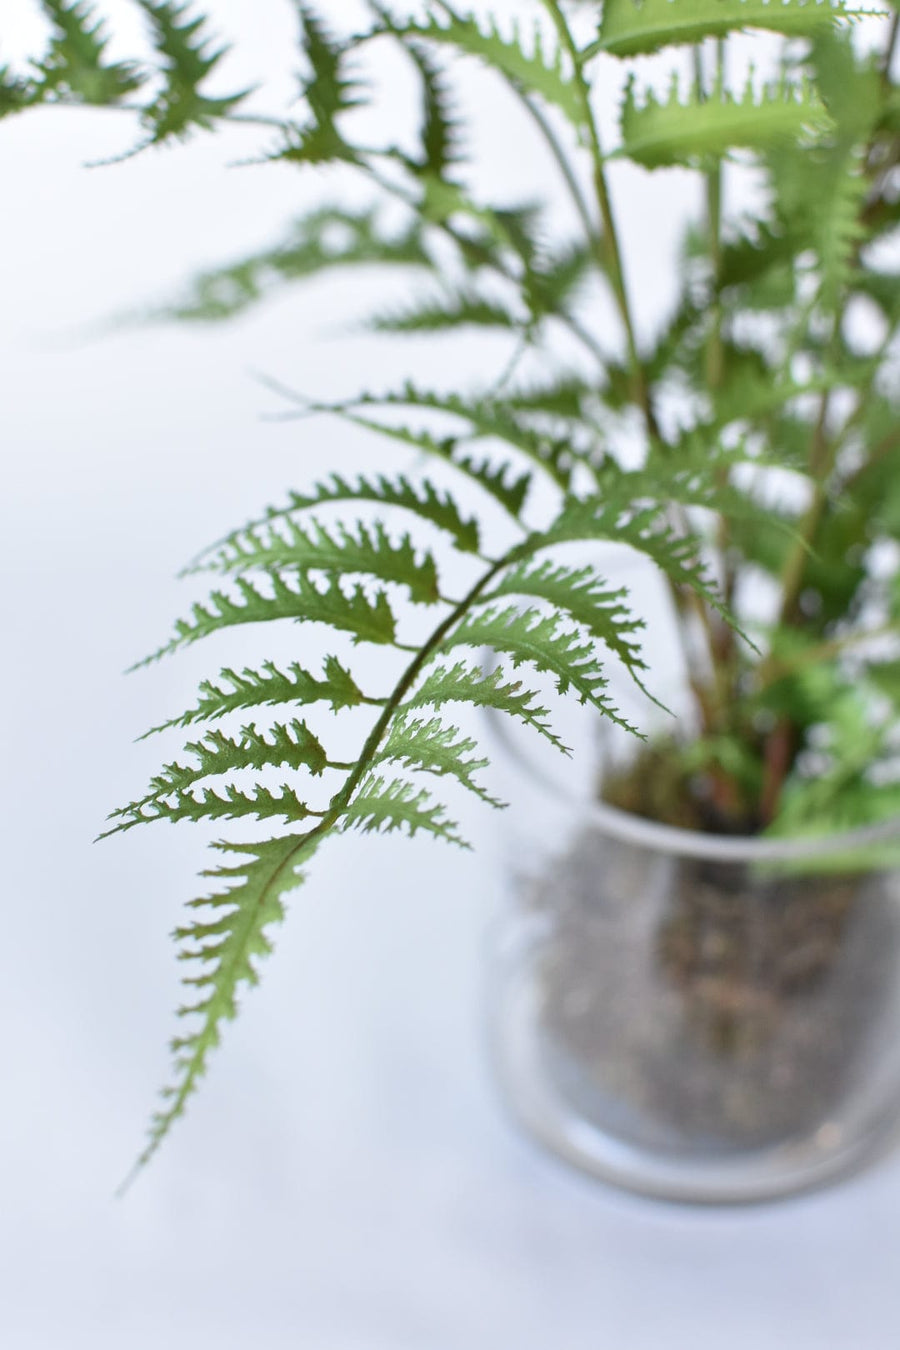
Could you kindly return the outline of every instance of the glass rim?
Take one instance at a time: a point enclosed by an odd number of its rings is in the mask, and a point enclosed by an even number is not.
[[[570,802],[582,816],[619,841],[659,852],[704,860],[739,863],[811,862],[818,858],[829,859],[892,841],[900,845],[900,816],[839,833],[778,838],[763,836],[709,834],[683,827],[660,823],[568,790],[564,783],[546,772],[510,733],[508,716],[497,709],[486,707],[484,712],[495,741],[507,756],[525,770],[531,780],[562,802]]]

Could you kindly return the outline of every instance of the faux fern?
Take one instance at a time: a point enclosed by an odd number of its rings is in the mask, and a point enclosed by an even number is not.
[[[220,842],[211,884],[177,934],[188,992],[171,1080],[142,1161],[156,1149],[196,1088],[243,985],[254,984],[288,893],[301,883],[319,845],[345,831],[420,833],[463,844],[439,797],[444,777],[497,806],[480,779],[486,759],[453,719],[459,705],[502,711],[565,752],[539,690],[547,683],[629,727],[610,694],[610,660],[645,686],[641,623],[624,591],[583,557],[609,540],[643,554],[666,578],[696,710],[683,769],[685,791],[701,790],[721,829],[805,831],[875,822],[900,807],[900,433],[897,359],[900,100],[891,72],[900,16],[868,18],[839,0],[530,0],[516,25],[435,0],[406,13],[398,3],[370,3],[368,26],[344,32],[337,8],[298,3],[301,102],[282,117],[252,113],[246,91],[216,93],[223,52],[206,17],[184,5],[141,0],[155,61],[111,61],[102,18],[89,4],[43,0],[49,44],[27,69],[0,68],[0,117],[43,103],[117,106],[137,122],[139,150],[240,118],[266,128],[260,158],[305,167],[329,163],[369,184],[368,205],[316,207],[270,249],[203,275],[153,319],[221,321],[258,303],[273,289],[334,268],[373,264],[409,272],[410,292],[370,321],[380,333],[424,336],[486,325],[508,338],[508,361],[482,388],[446,394],[411,383],[326,404],[291,394],[298,418],[339,418],[432,459],[443,476],[331,473],[204,550],[188,570],[216,578],[208,600],[197,604],[150,660],[239,624],[316,623],[389,652],[394,672],[375,689],[352,657],[330,655],[315,669],[266,661],[204,679],[193,704],[152,730],[186,729],[186,750],[111,818],[110,833],[155,820],[258,820],[260,842]],[[664,203],[666,168],[697,173],[706,207],[685,240],[678,302],[647,345],[638,342],[608,172],[611,158],[655,172]],[[560,240],[538,207],[481,198],[470,185],[456,68],[472,59],[507,86],[523,110],[522,130],[549,146],[578,231]],[[419,84],[418,143],[361,140],[369,58],[383,41],[397,45]],[[730,51],[762,30],[782,43],[774,71],[732,79]],[[349,759],[305,721],[319,705],[364,727]],[[750,165],[767,185],[752,215],[728,217],[728,176]],[[595,87],[612,78],[624,89],[617,127],[601,126]],[[604,287],[619,318],[617,335],[597,328],[586,283]],[[863,303],[878,312],[874,338],[860,343],[848,320]],[[641,58],[663,53],[678,64],[665,93]],[[582,355],[577,368],[560,368],[553,356],[560,332]],[[761,577],[773,598],[763,619],[745,601]],[[773,497],[773,473],[790,476],[797,492]],[[618,453],[640,427],[639,463]],[[465,504],[444,480],[466,484]]]

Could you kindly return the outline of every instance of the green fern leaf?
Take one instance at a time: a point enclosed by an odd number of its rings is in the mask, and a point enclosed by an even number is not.
[[[208,130],[229,113],[250,93],[248,88],[226,96],[210,97],[200,92],[200,87],[213,73],[227,52],[227,47],[213,47],[204,32],[206,20],[203,16],[191,17],[189,4],[174,3],[170,0],[136,0],[150,20],[156,52],[161,59],[164,87],[142,113],[142,121],[150,136],[145,145],[158,145],[174,139],[183,139],[198,129]]]
[[[693,166],[703,156],[722,156],[739,147],[760,152],[773,145],[797,141],[829,130],[833,124],[820,98],[808,82],[785,80],[763,87],[758,93],[750,80],[739,97],[720,87],[703,100],[694,92],[685,103],[681,100],[677,79],[673,79],[668,99],[661,102],[651,90],[646,90],[640,103],[635,99],[633,76],[628,82],[621,117],[622,148],[618,153],[649,169],[677,165]]]
[[[546,530],[531,536],[522,549],[523,557],[560,543],[594,540],[605,540],[623,543],[646,555],[677,585],[690,588],[714,608],[722,612],[722,604],[702,556],[702,547],[698,538],[690,534],[682,535],[665,522],[665,502],[642,506],[633,505],[642,497],[637,475],[622,475],[619,498],[569,498],[556,518]]]
[[[442,649],[447,652],[458,646],[488,647],[510,657],[514,667],[527,663],[555,677],[557,691],[564,695],[571,689],[583,704],[589,703],[614,721],[633,732],[633,727],[622,718],[605,692],[608,682],[597,660],[595,644],[576,630],[564,627],[558,614],[545,615],[535,610],[510,607],[506,609],[494,608],[467,614],[445,641]]]
[[[582,127],[584,113],[580,95],[575,81],[565,68],[561,50],[547,51],[539,26],[535,25],[530,44],[524,41],[517,22],[513,22],[509,38],[502,35],[496,20],[489,16],[480,21],[473,17],[447,15],[439,19],[431,17],[420,22],[394,26],[393,31],[404,38],[418,38],[450,46],[460,53],[477,58],[496,71],[515,86],[559,108],[576,128]]]
[[[509,682],[500,667],[488,672],[461,661],[449,666],[440,665],[430,668],[421,685],[402,705],[403,712],[424,707],[440,708],[447,703],[467,703],[477,707],[493,709],[517,718],[546,738],[563,753],[571,753],[553,731],[548,721],[549,711],[535,702],[536,695],[523,687],[521,681]]]
[[[221,550],[238,550],[245,537],[311,508],[347,501],[365,501],[406,511],[430,523],[451,536],[457,548],[464,552],[477,553],[479,546],[479,530],[477,521],[471,517],[464,517],[451,495],[440,490],[427,480],[414,483],[402,475],[393,480],[381,474],[374,478],[361,477],[350,480],[335,474],[328,479],[315,485],[309,494],[291,491],[287,506],[269,509],[264,516],[238,531],[233,532],[203,551],[196,560],[185,569],[185,575],[201,570],[205,559]]]
[[[433,604],[440,598],[436,563],[432,554],[424,551],[419,558],[408,533],[395,543],[379,521],[372,528],[358,522],[354,531],[342,523],[329,529],[313,518],[304,529],[290,518],[283,518],[275,524],[264,526],[262,532],[252,527],[233,537],[206,565],[210,569],[225,572],[241,572],[251,569],[272,573],[321,571],[333,575],[363,574],[406,587],[414,603]]]
[[[435,803],[428,793],[403,780],[385,781],[383,777],[370,775],[363,782],[343,814],[344,829],[356,828],[366,833],[374,832],[386,834],[405,828],[411,837],[421,830],[465,848],[470,846],[459,836],[456,824],[447,818],[444,806]]]
[[[290,835],[254,844],[217,843],[214,847],[241,858],[237,865],[223,866],[203,874],[225,884],[216,892],[189,905],[201,916],[176,930],[181,959],[199,967],[199,973],[185,978],[194,1001],[178,1011],[195,1025],[173,1041],[174,1083],[163,1092],[164,1106],[152,1119],[148,1143],[134,1170],[146,1164],[161,1144],[205,1073],[210,1052],[219,1044],[222,1023],[236,1016],[238,990],[258,984],[257,962],[271,952],[270,929],[284,918],[284,896],[301,884],[305,877],[297,869],[313,855],[317,841],[307,836]]]
[[[598,39],[583,52],[583,60],[602,52],[619,57],[652,54],[672,45],[697,43],[708,37],[723,37],[749,29],[759,29],[796,37],[807,37],[835,27],[844,19],[855,16],[860,11],[850,10],[839,0],[792,0],[788,3],[771,0],[663,0],[604,0]]]
[[[484,397],[443,394],[421,389],[408,381],[401,390],[376,397],[364,396],[356,400],[358,406],[409,407],[450,415],[468,423],[470,439],[496,439],[517,450],[551,477],[558,486],[566,488],[571,480],[571,464],[574,457],[583,455],[570,437],[558,438],[537,431],[521,420],[507,402]]]
[[[95,106],[113,105],[142,85],[143,78],[135,62],[106,62],[108,43],[104,25],[90,5],[79,0],[41,0],[41,7],[55,30],[47,54],[37,67],[41,98],[64,99]]]
[[[198,823],[207,820],[252,818],[263,819],[278,817],[290,822],[298,822],[310,816],[309,806],[298,797],[291,785],[281,784],[277,795],[264,786],[258,785],[247,794],[232,784],[226,784],[220,793],[211,788],[203,788],[198,796],[185,789],[172,790],[165,796],[151,797],[119,809],[112,815],[120,822],[98,837],[103,838],[151,821],[166,820],[172,823],[188,820]]]
[[[149,319],[213,322],[231,318],[266,299],[276,288],[305,279],[328,269],[375,264],[432,268],[431,260],[423,245],[421,226],[414,222],[399,232],[386,232],[373,208],[351,209],[330,207],[314,210],[296,221],[282,244],[196,276],[182,301],[151,312]]]
[[[587,405],[597,397],[597,387],[576,374],[562,374],[549,382],[511,390],[505,395],[504,402],[519,413],[543,415],[574,421],[586,426],[590,422]]]
[[[289,725],[276,724],[269,729],[269,739],[252,724],[242,728],[238,740],[215,729],[208,731],[203,740],[187,743],[185,751],[195,757],[197,762],[191,765],[169,764],[150,780],[150,790],[140,799],[114,811],[109,818],[124,821],[106,833],[111,833],[154,818],[181,818],[198,804],[191,795],[192,789],[204,780],[231,772],[250,769],[260,771],[269,766],[286,766],[295,770],[306,768],[315,776],[321,775],[329,762],[320,742],[305,724],[294,719]],[[292,794],[288,801],[279,800],[280,806],[290,805],[288,818],[298,819],[290,811],[299,807],[300,818],[308,813],[306,807]],[[175,797],[178,816],[172,817],[166,798]],[[243,804],[248,800],[242,794],[237,800]]]
[[[401,713],[394,721],[383,747],[374,760],[375,764],[393,761],[407,767],[441,776],[448,775],[456,777],[465,787],[490,804],[498,807],[502,804],[475,781],[473,775],[489,764],[486,758],[472,758],[472,752],[479,748],[472,738],[464,737],[456,727],[448,726],[438,717],[426,719],[413,717],[408,713]]]
[[[0,64],[0,119],[22,111],[40,102],[43,97],[42,87],[34,81],[25,79],[19,76],[6,64]]]
[[[632,635],[645,627],[644,621],[636,619],[624,602],[627,590],[609,588],[590,565],[575,570],[546,560],[536,564],[520,564],[508,570],[494,586],[479,599],[486,603],[504,596],[528,596],[542,599],[568,614],[617,655],[629,671],[636,672],[648,668],[642,658],[640,645]]]
[[[246,667],[239,673],[227,667],[220,672],[219,679],[227,683],[228,687],[205,680],[199,686],[199,700],[195,707],[150,729],[141,739],[171,728],[186,727],[197,722],[216,720],[230,713],[259,707],[289,704],[300,705],[328,702],[334,711],[357,706],[367,701],[350,674],[333,655],[324,660],[324,679],[318,680],[294,661],[285,674],[273,663],[267,660],[258,671]]]
[[[416,448],[451,465],[472,480],[499,503],[514,519],[518,520],[532,481],[528,473],[515,475],[508,464],[493,465],[487,460],[476,459],[462,446],[460,437],[437,438],[426,431],[384,423],[351,411],[353,406],[373,407],[402,405],[403,400],[392,395],[379,396],[362,395],[351,403],[311,405],[310,411],[330,413],[351,424]]]
[[[508,307],[470,290],[459,290],[422,298],[400,309],[376,314],[368,319],[365,326],[376,332],[413,335],[462,329],[469,326],[495,328],[515,331],[521,328],[521,323]]]
[[[409,163],[416,173],[446,181],[450,171],[461,159],[462,123],[456,112],[444,72],[431,57],[427,49],[422,44],[406,41],[404,45],[420,76],[422,103],[421,154],[419,160]],[[376,7],[383,20],[389,18],[380,7]]]
[[[301,44],[310,68],[310,75],[302,84],[301,95],[319,126],[330,126],[339,114],[359,106],[361,87],[347,67],[347,56],[353,45],[340,43],[329,33],[321,20],[312,8],[299,0],[295,1],[301,28]]]
[[[245,577],[237,577],[234,585],[243,603],[219,591],[213,592],[206,606],[195,604],[191,619],[178,621],[174,637],[156,652],[136,664],[135,669],[220,630],[242,624],[287,619],[323,623],[353,634],[355,640],[391,645],[395,637],[395,621],[385,594],[379,591],[371,602],[360,585],[346,593],[334,579],[321,588],[301,575],[293,579],[290,585],[276,573],[269,577],[273,594],[265,595]]]
[[[337,119],[341,114],[361,105],[362,87],[348,67],[348,56],[355,44],[340,42],[332,36],[314,10],[297,0],[296,6],[301,27],[301,45],[311,71],[301,86],[301,96],[311,114],[311,122],[303,128],[285,127],[285,143],[267,158],[314,164],[338,161],[356,162],[358,154],[338,129]]]

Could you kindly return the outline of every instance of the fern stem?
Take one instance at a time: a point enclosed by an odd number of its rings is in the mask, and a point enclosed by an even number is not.
[[[609,278],[624,331],[628,360],[633,380],[636,401],[643,415],[651,439],[658,439],[658,429],[650,400],[646,376],[638,352],[632,313],[626,285],[622,253],[604,166],[605,162],[598,126],[590,99],[590,90],[582,69],[581,56],[567,21],[557,0],[542,0],[553,22],[560,41],[569,55],[573,68],[573,79],[582,107],[592,165],[592,178],[603,227],[602,237],[597,242],[599,266]]]
[[[433,631],[425,643],[418,648],[402,648],[416,653],[414,658],[405,669],[387,699],[383,710],[366,740],[356,764],[345,782],[333,798],[323,819],[304,839],[304,844],[326,833],[338,820],[350,803],[354,792],[368,770],[390,727],[391,722],[402,702],[425,665],[435,653],[456,624],[460,622],[484,590],[502,570],[515,560],[522,545],[516,544],[482,574],[463,598]]]

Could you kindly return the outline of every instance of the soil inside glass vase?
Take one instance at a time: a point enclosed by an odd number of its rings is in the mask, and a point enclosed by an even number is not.
[[[779,1145],[832,1127],[868,1060],[893,989],[900,940],[900,917],[876,875],[767,871],[757,865],[637,852],[634,847],[585,828],[532,892],[533,904],[551,920],[542,960],[542,1022],[547,1067],[561,1092],[586,1118],[636,1144],[683,1153],[722,1153]],[[644,807],[663,815],[654,791],[676,804],[665,822],[698,828],[698,805],[687,792],[672,796],[657,774],[654,789],[643,793]],[[621,779],[607,779],[604,800],[623,807],[647,764]]]

